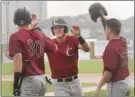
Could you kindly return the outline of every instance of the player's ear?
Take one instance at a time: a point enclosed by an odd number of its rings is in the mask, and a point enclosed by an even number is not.
[[[111,28],[108,28],[109,31],[107,32],[111,33],[112,33],[112,32]]]
[[[106,28],[105,28],[108,33],[112,32],[111,31],[111,30],[107,25]]]

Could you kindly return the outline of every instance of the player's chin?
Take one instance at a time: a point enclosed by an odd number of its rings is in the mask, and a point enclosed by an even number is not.
[[[59,38],[65,35],[61,34],[55,34],[56,37]]]

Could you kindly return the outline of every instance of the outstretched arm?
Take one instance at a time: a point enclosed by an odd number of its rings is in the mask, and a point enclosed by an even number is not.
[[[23,66],[22,63],[22,52],[23,52],[22,48],[23,48],[20,42],[21,41],[18,41],[14,35],[12,35],[10,36],[9,45],[9,53],[8,51],[7,55],[12,57],[13,58],[14,72],[14,77],[13,92],[14,97],[15,96],[20,95],[20,90],[18,86],[19,80],[21,76],[22,66]]]
[[[100,15],[101,21],[104,29],[105,31],[106,24],[106,20],[105,15],[104,17],[102,10],[101,13],[101,17]]]
[[[86,52],[89,52],[90,50],[90,48],[88,44],[80,34],[80,30],[79,26],[73,26],[71,32],[72,30],[73,35],[77,36],[79,41],[79,43],[78,48]]]

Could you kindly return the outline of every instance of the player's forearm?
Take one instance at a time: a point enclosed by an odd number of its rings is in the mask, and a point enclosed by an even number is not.
[[[15,91],[20,91],[18,87],[18,83],[21,76],[22,66],[22,53],[18,53],[14,55],[14,76],[13,89],[13,95],[16,96],[18,95],[18,92]]]
[[[97,90],[102,88],[102,86],[107,82],[103,79],[105,78],[103,76],[99,83],[97,87]]]
[[[101,17],[101,21],[104,29],[105,30],[106,25],[106,21],[105,17]]]
[[[102,20],[102,24],[105,31],[106,24],[106,20]]]
[[[49,52],[56,53],[58,51],[58,47],[56,43],[50,38],[45,35],[46,39],[46,49],[45,47],[46,50],[44,51]]]
[[[97,89],[101,89],[104,84],[110,81],[110,80],[112,76],[110,72],[106,71],[105,71],[102,78],[99,83],[97,87]]]
[[[84,51],[87,52],[91,51],[90,50],[90,48],[87,42],[83,43],[85,44],[80,44],[79,50],[80,49]]]
[[[14,56],[14,72],[21,72],[22,68],[22,54],[20,53],[16,54]]]
[[[82,51],[89,52],[90,50],[90,48],[88,44],[81,35],[80,37],[79,35],[78,39],[80,43],[79,45],[79,49],[84,50]]]
[[[31,24],[31,28],[39,31],[43,32],[41,28],[36,26],[36,25]]]

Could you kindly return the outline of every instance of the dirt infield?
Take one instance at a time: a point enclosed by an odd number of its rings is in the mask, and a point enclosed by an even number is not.
[[[98,83],[100,80],[102,76],[102,74],[98,73],[95,73],[91,74],[78,74],[79,78],[81,82],[82,84],[82,82],[85,83]],[[13,81],[13,75],[2,75],[2,81]],[[134,77],[134,73],[131,73],[130,75],[130,79],[132,79],[133,81]],[[50,77],[50,75],[46,75],[49,77]]]

